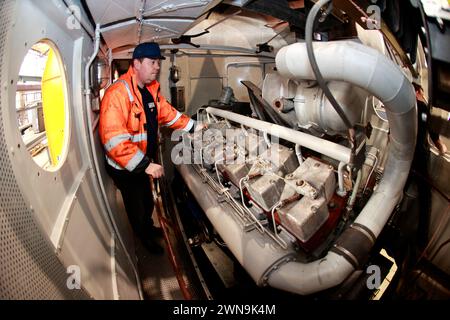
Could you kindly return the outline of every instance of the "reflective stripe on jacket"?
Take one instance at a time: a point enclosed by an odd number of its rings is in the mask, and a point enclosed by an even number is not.
[[[142,97],[138,89],[133,67],[131,65],[128,72],[122,76],[107,89],[101,103],[99,126],[99,130],[100,138],[105,150],[108,163],[117,169],[126,169],[132,172],[144,158],[147,148],[146,116],[143,108]],[[159,93],[160,85],[156,80],[146,86],[153,97],[157,110],[157,120],[159,125],[181,130],[188,131],[193,127],[194,121],[171,106],[169,102]]]

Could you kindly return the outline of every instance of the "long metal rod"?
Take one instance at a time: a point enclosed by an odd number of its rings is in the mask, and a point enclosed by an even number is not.
[[[161,197],[157,189],[157,185],[154,180],[150,175],[150,185],[152,190],[152,194],[155,205],[156,212],[163,232],[164,238],[168,252],[169,259],[174,269],[175,275],[183,295],[184,299],[188,300],[192,300],[192,295],[183,277],[181,268],[179,263],[173,250],[171,241],[170,240],[168,230],[169,225],[166,219],[163,214],[164,210],[164,207],[162,203]]]
[[[338,144],[301,132],[282,126],[262,121],[227,111],[211,107],[209,107],[205,110],[210,114],[215,115],[260,131],[265,132],[269,134],[300,145],[347,164],[351,162],[351,150],[348,148]]]

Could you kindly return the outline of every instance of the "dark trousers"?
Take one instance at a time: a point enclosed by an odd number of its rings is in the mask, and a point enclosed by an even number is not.
[[[149,177],[145,172],[141,173],[134,173],[124,170],[118,170],[106,164],[106,170],[115,183],[116,187],[120,190],[128,217],[130,223],[134,232],[141,240],[145,239],[149,239],[153,224],[152,215],[154,206]]]

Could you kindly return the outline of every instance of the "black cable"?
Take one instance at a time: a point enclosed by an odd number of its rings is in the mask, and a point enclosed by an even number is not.
[[[343,121],[349,130],[353,128],[351,123],[341,107],[336,100],[329,89],[327,84],[322,75],[317,64],[313,48],[313,33],[315,21],[318,13],[322,6],[323,6],[332,0],[319,0],[313,7],[310,11],[308,15],[305,30],[305,38],[307,50],[308,57],[317,82],[335,110]]]

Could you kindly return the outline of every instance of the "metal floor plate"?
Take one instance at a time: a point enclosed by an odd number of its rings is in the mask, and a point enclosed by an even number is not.
[[[159,256],[150,254],[137,240],[137,245],[136,252],[138,259],[138,267],[142,283],[145,299],[152,300],[183,300],[184,298],[181,291],[172,266],[168,257],[166,247],[164,254]],[[161,246],[165,242],[161,239]]]

